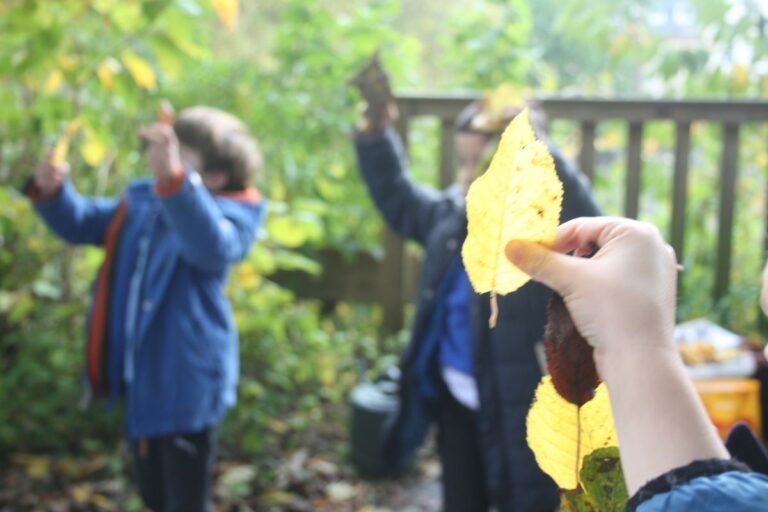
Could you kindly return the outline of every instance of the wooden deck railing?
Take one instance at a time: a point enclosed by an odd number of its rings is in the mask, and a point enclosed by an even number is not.
[[[689,156],[691,151],[691,125],[695,122],[715,123],[721,126],[721,142],[718,228],[714,288],[714,299],[722,298],[729,290],[736,181],[738,172],[739,138],[741,127],[748,123],[768,123],[768,101],[703,101],[570,99],[553,98],[540,101],[550,121],[567,120],[578,123],[582,135],[578,160],[582,171],[591,179],[595,173],[595,140],[598,124],[605,121],[621,121],[626,123],[627,137],[626,160],[626,181],[624,189],[624,215],[633,218],[638,216],[641,185],[643,131],[646,122],[662,120],[674,123],[675,129],[672,198],[672,209],[668,239],[682,261],[684,253],[688,191]],[[294,286],[302,295],[332,300],[380,301],[384,307],[384,325],[387,330],[395,330],[403,326],[403,307],[413,296],[416,272],[413,260],[405,255],[403,242],[388,230],[384,235],[385,259],[380,263],[364,258],[344,263],[331,253],[327,255],[325,276],[310,289]],[[454,180],[453,124],[457,115],[474,97],[462,96],[404,95],[398,98],[400,113],[398,129],[407,147],[409,126],[416,117],[436,117],[440,122],[439,180],[440,186],[449,186]],[[768,250],[768,235],[762,242]]]

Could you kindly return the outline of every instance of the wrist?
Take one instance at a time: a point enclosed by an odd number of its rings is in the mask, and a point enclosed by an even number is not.
[[[635,341],[629,340],[620,347],[607,348],[596,348],[594,352],[595,364],[602,379],[609,385],[613,382],[620,383],[639,373],[646,373],[654,369],[679,369],[684,370],[678,351],[672,341],[638,347],[631,346],[642,340]]]
[[[162,197],[168,196],[172,195],[180,190],[183,184],[186,174],[183,166],[179,165],[175,170],[161,177],[158,177],[155,186],[156,193]]]
[[[53,184],[42,181],[36,177],[30,181],[26,191],[28,196],[37,202],[49,199],[58,194],[62,187],[63,183],[60,181]]]

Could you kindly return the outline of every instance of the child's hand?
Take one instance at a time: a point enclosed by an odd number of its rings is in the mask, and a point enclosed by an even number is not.
[[[171,180],[177,176],[183,169],[179,147],[179,142],[172,126],[164,123],[156,123],[150,126],[141,127],[139,130],[140,137],[148,143],[147,153],[150,166],[158,182],[163,182]]]
[[[45,159],[38,165],[35,175],[35,184],[43,195],[53,195],[59,190],[70,171],[69,163],[65,162],[58,164],[54,163],[54,152],[52,151],[47,154]]]
[[[370,104],[366,104],[359,116],[356,128],[359,133],[380,133],[387,127],[396,122],[399,117],[399,111],[394,100],[390,99],[382,107],[375,107]]]
[[[596,363],[618,355],[631,357],[635,354],[675,351],[673,336],[676,286],[676,261],[673,250],[663,240],[657,229],[649,224],[627,219],[602,217],[574,219],[558,228],[553,250],[528,242],[512,241],[506,246],[507,259],[533,277],[562,295],[578,330],[595,348]],[[561,254],[572,251],[577,255],[591,253],[593,243],[600,249],[589,259]]]

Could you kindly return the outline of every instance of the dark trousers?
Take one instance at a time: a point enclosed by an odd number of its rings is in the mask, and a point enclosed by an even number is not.
[[[130,449],[134,464],[135,476],[140,496],[148,508],[155,512],[209,512],[213,510],[211,495],[211,483],[215,449],[215,429],[208,429],[190,434],[178,434],[131,441]]]
[[[479,439],[476,413],[464,406],[455,399],[448,389],[443,389],[438,420],[438,452],[442,467],[443,508],[444,512],[486,512],[490,506],[486,489],[484,467]]]

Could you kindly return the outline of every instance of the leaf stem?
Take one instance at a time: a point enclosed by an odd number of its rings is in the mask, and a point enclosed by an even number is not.
[[[493,329],[496,325],[498,316],[498,311],[497,296],[495,291],[491,291],[490,300],[490,307],[491,311],[489,319],[489,327]]]

